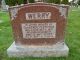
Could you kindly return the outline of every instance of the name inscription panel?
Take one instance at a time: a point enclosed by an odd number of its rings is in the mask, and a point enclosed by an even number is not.
[[[22,23],[24,24],[20,24],[22,25],[22,31],[24,40],[25,39],[29,39],[42,38],[55,38],[56,36],[56,23]]]
[[[26,13],[26,20],[35,20],[33,19],[37,20],[46,19],[51,19],[51,12],[36,12],[34,13]]]

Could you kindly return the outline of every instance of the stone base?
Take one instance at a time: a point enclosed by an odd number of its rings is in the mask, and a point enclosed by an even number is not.
[[[64,57],[68,56],[69,49],[64,42],[62,43],[58,43],[54,45],[38,46],[31,45],[33,46],[30,45],[29,47],[29,45],[25,47],[21,46],[17,46],[16,47],[15,42],[7,49],[7,53],[9,57],[30,57],[28,56],[35,57]]]

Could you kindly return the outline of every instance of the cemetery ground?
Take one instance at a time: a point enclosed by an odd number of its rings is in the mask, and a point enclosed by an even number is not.
[[[70,9],[68,17],[67,26],[66,30],[65,41],[68,46],[70,50],[69,52],[69,56],[67,57],[57,57],[59,58],[53,57],[48,57],[44,58],[46,57],[41,58],[37,57],[33,58],[35,57],[31,57],[17,58],[9,58],[7,55],[7,47],[8,49],[13,42],[15,40],[13,38],[11,25],[10,22],[11,24],[8,12],[4,12],[0,11],[0,60],[80,60],[80,7],[78,8],[75,7],[75,8]]]

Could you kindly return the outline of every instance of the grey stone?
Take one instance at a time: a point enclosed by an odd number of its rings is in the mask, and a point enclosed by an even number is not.
[[[7,53],[9,57],[29,57],[27,56],[35,57],[64,57],[68,56],[69,49],[65,43],[64,42],[55,44],[56,45],[48,45],[36,46],[32,45],[28,46],[30,45],[26,46],[17,46],[16,47],[15,42],[7,49]]]
[[[1,10],[4,11],[8,11],[9,6],[7,4],[6,6],[5,0],[2,0],[1,3]]]

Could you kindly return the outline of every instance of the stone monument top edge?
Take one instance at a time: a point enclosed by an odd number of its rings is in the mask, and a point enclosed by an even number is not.
[[[14,6],[10,6],[9,9],[21,7],[26,6],[33,5],[37,5],[35,6],[40,5],[47,5],[45,6],[49,5],[52,6],[65,7],[69,7],[69,5],[61,4],[48,3],[43,2],[45,3],[40,2],[38,3],[31,3],[18,5]]]

